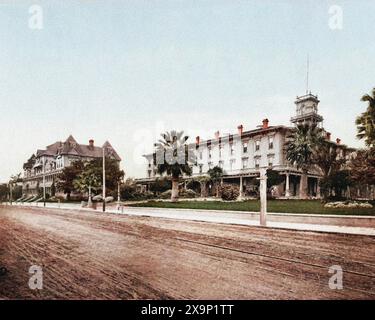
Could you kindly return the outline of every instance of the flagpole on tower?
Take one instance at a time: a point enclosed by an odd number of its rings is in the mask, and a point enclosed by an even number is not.
[[[306,82],[306,94],[308,94],[309,82],[309,55],[307,55],[307,67]]]

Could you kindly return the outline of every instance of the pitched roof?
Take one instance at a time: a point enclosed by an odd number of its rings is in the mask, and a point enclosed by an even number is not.
[[[47,146],[45,150],[37,150],[36,156],[39,157],[43,155],[51,156],[55,156],[59,154],[74,155],[84,157],[98,158],[102,157],[103,153],[103,148],[105,148],[105,152],[107,156],[111,156],[118,161],[121,161],[121,159],[110,143],[107,140],[102,147],[91,145],[78,144],[71,134],[64,142],[58,141],[48,146]]]

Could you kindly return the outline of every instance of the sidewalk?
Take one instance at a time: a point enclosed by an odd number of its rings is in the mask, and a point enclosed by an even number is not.
[[[323,232],[375,236],[375,217],[355,216],[344,216],[296,214],[276,213],[267,213],[267,227],[276,228],[306,231]],[[243,212],[212,210],[178,209],[167,208],[127,207],[123,207],[119,210],[107,207],[107,213],[173,219],[230,224],[241,225],[256,226],[260,227],[259,218],[259,213],[253,212]],[[96,210],[81,208],[79,204],[68,204],[46,203],[46,208],[62,209],[69,210],[81,210],[90,212],[101,213],[101,207]],[[36,204],[12,204],[22,207],[36,207],[43,208],[43,203]]]
[[[173,219],[198,221],[219,223],[254,226],[260,226],[259,217],[259,213],[239,213],[224,211],[195,210],[183,209],[145,208],[125,207],[123,209],[123,214],[142,216],[147,216]],[[282,218],[290,217],[294,218],[295,214],[287,214],[267,213],[267,227],[276,228],[297,230],[323,232],[338,233],[364,235],[375,236],[375,228],[371,227],[360,227],[336,225],[324,224],[302,223],[275,221],[270,221],[277,217],[282,216]],[[304,215],[307,219],[311,218],[310,215]],[[110,210],[114,213],[120,213],[116,210]],[[352,217],[361,219],[369,217]],[[375,217],[370,217],[375,222]],[[340,217],[335,217],[335,219],[340,219]],[[324,217],[322,214],[320,217]]]

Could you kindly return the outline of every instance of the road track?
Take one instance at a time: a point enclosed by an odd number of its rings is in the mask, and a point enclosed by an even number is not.
[[[11,299],[173,299],[375,299],[375,237],[367,236],[296,231],[167,219],[96,213],[74,210],[0,207],[0,265],[8,268],[8,273],[0,278],[0,298]],[[34,264],[43,266],[44,288],[39,291],[30,290],[27,285],[29,277],[28,268]],[[328,272],[331,265],[341,265],[344,273],[343,290],[333,290],[328,287],[328,280],[333,275]]]

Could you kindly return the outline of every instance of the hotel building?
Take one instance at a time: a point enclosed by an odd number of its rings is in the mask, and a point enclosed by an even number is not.
[[[57,177],[65,167],[70,166],[74,161],[79,160],[85,161],[103,157],[103,150],[106,157],[110,157],[120,162],[121,159],[110,143],[107,140],[102,147],[96,146],[94,144],[94,140],[90,140],[88,145],[82,144],[78,144],[71,134],[64,142],[59,141],[47,146],[44,150],[39,150],[29,158],[27,162],[23,165],[24,172],[23,179],[23,196],[36,195],[39,193],[41,188],[46,187],[46,194],[52,195],[52,187],[55,182]]]
[[[243,125],[239,125],[236,133],[222,136],[217,131],[213,139],[203,140],[198,136],[195,141],[196,149],[196,163],[192,168],[193,173],[191,177],[184,177],[184,179],[190,179],[198,176],[207,175],[207,171],[211,168],[218,166],[222,168],[224,173],[221,182],[239,185],[241,196],[255,196],[257,191],[255,180],[259,176],[261,168],[271,168],[284,177],[284,182],[274,188],[275,196],[288,198],[290,197],[299,198],[299,188],[302,171],[291,164],[286,160],[285,143],[288,135],[293,131],[296,125],[304,123],[315,124],[322,128],[323,117],[318,112],[319,101],[317,96],[310,93],[299,97],[295,100],[296,114],[291,119],[292,126],[278,125],[271,125],[268,119],[264,119],[258,128],[251,130],[244,130]],[[308,170],[308,196],[313,197],[320,197],[319,182],[322,172],[315,166],[311,166]],[[147,160],[146,179],[138,179],[138,183],[146,188],[159,176],[153,161],[153,152],[144,156]],[[340,138],[330,143],[338,145],[341,150],[341,156],[346,157],[355,150],[340,144]],[[326,136],[330,141],[330,133],[325,131]]]

